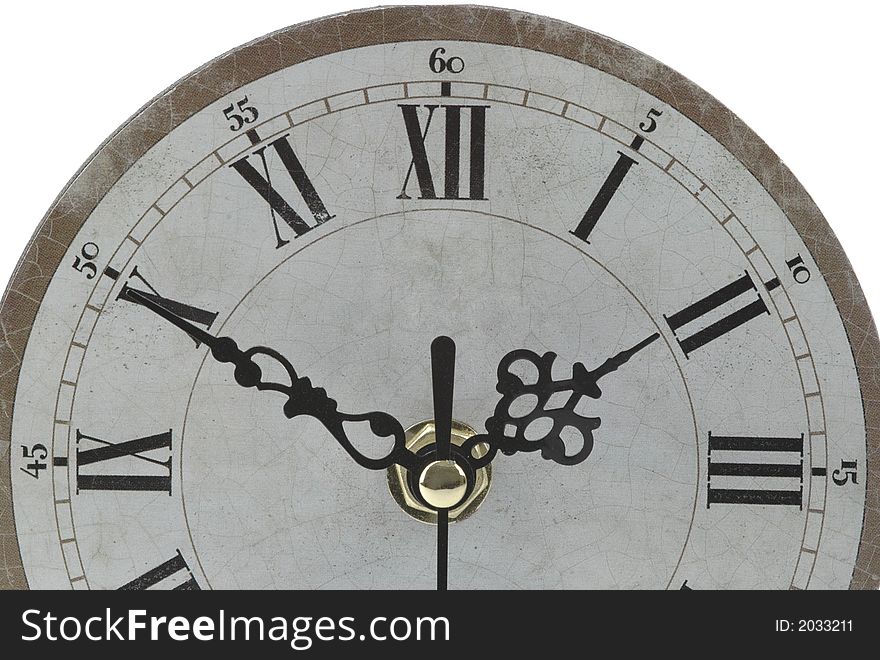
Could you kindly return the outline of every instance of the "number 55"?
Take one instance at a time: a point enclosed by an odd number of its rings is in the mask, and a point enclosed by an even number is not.
[[[249,101],[247,96],[246,96],[235,104],[231,104],[223,110],[224,117],[234,123],[229,126],[233,132],[239,131],[245,124],[250,124],[256,121],[259,115],[255,107],[247,105]]]

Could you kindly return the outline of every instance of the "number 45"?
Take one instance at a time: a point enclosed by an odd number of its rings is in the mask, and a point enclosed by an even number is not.
[[[21,446],[22,452],[22,457],[26,459],[33,459],[33,462],[29,463],[24,467],[20,468],[23,472],[37,479],[40,477],[40,471],[47,468],[46,459],[48,455],[47,448],[42,444],[36,444],[29,449],[24,445]]]
[[[247,105],[249,101],[247,96],[246,96],[235,104],[231,104],[223,110],[224,117],[234,123],[230,124],[230,129],[234,132],[238,131],[246,124],[250,124],[256,121],[259,115],[255,107]]]

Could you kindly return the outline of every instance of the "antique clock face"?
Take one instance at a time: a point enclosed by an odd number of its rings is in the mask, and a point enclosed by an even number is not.
[[[534,16],[492,9],[433,7],[362,11],[283,30],[213,61],[153,101],[112,137],[81,170],[51,209],[19,265],[2,306],[2,437],[10,452],[0,480],[4,586],[39,588],[648,588],[864,588],[878,585],[878,555],[877,475],[866,459],[876,445],[876,330],[849,264],[817,208],[776,156],[720,103],[659,63],[596,34]]]

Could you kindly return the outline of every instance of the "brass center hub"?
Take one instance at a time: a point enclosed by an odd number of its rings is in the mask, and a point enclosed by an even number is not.
[[[422,472],[419,479],[419,489],[423,500],[432,507],[439,509],[449,509],[460,503],[467,491],[467,477],[465,471],[454,460],[438,460],[427,465]]]
[[[480,505],[488,492],[492,475],[491,465],[475,470],[468,468],[467,459],[458,448],[467,440],[476,434],[475,430],[462,423],[453,421],[451,437],[452,449],[452,460],[437,460],[429,462],[418,475],[413,475],[398,465],[391,466],[387,472],[388,485],[394,499],[407,514],[423,522],[437,524],[437,509],[447,509],[450,522],[463,519],[471,515]],[[433,419],[411,426],[406,432],[406,447],[417,454],[428,457],[434,451],[435,431]],[[484,456],[488,448],[477,444],[473,453],[477,457]]]

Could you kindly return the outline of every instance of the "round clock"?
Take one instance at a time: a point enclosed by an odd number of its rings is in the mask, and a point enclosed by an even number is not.
[[[877,335],[865,300],[843,251],[807,193],[763,142],[715,99],[663,65],[621,44],[567,24],[513,11],[439,6],[362,10],[282,30],[228,53],[188,76],[137,112],[80,170],[50,209],[18,265],[2,305],[1,384],[4,463],[0,475],[1,587],[46,589],[417,588],[876,589],[880,575]]]

